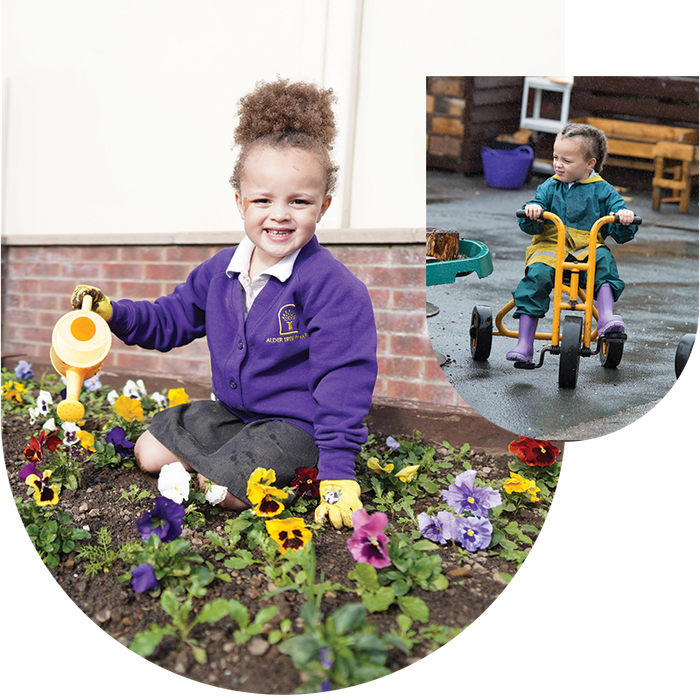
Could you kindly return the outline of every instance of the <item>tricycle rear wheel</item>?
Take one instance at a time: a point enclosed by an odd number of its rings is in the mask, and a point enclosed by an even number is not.
[[[492,314],[489,307],[481,306],[475,306],[472,311],[469,335],[471,356],[474,360],[479,361],[487,360],[491,352],[493,331],[492,327],[493,323]]]
[[[603,337],[599,339],[599,357],[601,365],[606,368],[617,368],[621,361],[624,347],[624,338]]]

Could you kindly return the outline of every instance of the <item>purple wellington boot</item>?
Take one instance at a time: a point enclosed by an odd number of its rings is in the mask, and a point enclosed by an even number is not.
[[[534,354],[534,339],[538,322],[538,318],[520,314],[519,320],[518,342],[515,347],[506,354],[506,360],[517,362],[532,363]]]
[[[599,288],[597,296],[598,324],[598,337],[615,332],[625,333],[625,325],[621,317],[613,314],[614,300],[613,291],[609,284],[605,283]]]

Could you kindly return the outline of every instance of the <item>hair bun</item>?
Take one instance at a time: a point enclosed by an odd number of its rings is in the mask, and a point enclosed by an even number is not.
[[[239,122],[234,131],[234,142],[240,146],[248,145],[260,138],[277,133],[295,132],[305,134],[321,142],[330,151],[337,132],[332,106],[336,99],[331,88],[322,89],[311,83],[303,82],[291,82],[287,79],[278,78],[275,82],[258,81],[254,90],[240,99],[238,111]]]

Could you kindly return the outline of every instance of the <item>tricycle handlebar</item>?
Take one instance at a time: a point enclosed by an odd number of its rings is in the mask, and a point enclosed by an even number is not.
[[[516,218],[527,218],[524,208],[516,211]],[[642,225],[642,218],[636,215],[633,220],[632,225]],[[619,223],[619,218],[616,213],[614,216],[614,223]]]

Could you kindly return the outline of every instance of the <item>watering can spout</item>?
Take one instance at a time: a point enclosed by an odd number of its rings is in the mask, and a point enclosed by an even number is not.
[[[83,418],[85,410],[79,399],[81,389],[84,381],[98,373],[111,347],[111,332],[106,321],[92,311],[92,296],[84,295],[81,309],[70,312],[59,319],[53,330],[50,356],[52,364],[58,373],[66,378],[66,399],[60,402],[57,407],[58,416],[62,421],[75,422]]]

